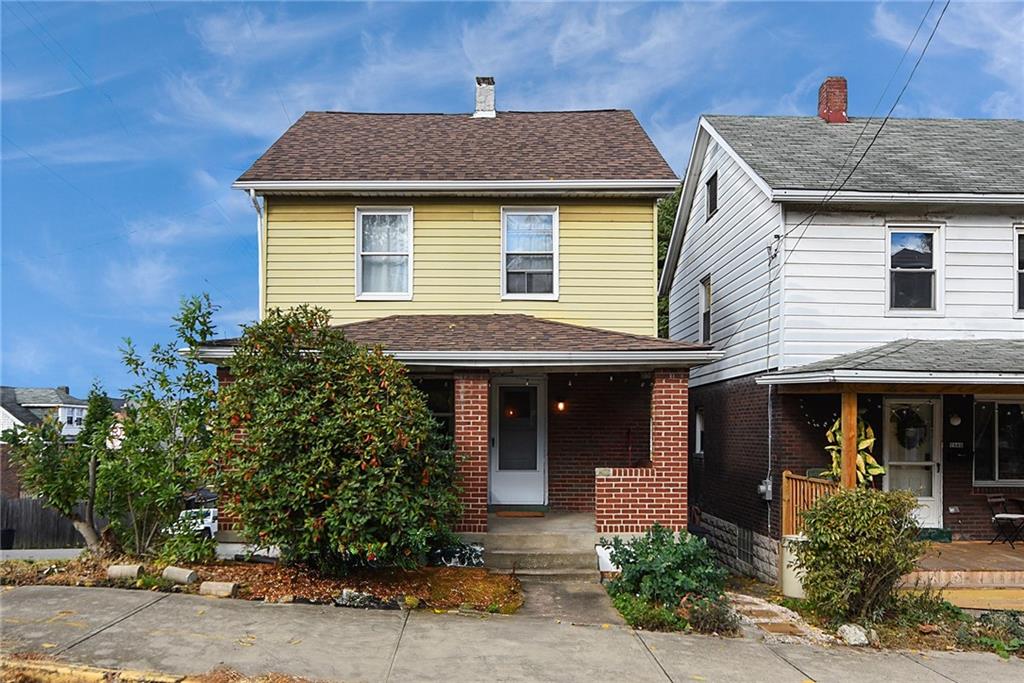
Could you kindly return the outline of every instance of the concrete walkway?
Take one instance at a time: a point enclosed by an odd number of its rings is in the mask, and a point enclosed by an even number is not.
[[[50,548],[46,549],[18,549],[4,550],[0,551],[0,561],[15,560],[68,560],[77,558],[85,550],[82,548]]]
[[[274,605],[182,595],[111,589],[32,586],[4,590],[0,595],[0,630],[3,654],[38,651],[68,662],[175,674],[198,673],[223,665],[252,676],[273,671],[327,681],[575,681],[618,680],[634,682],[699,681],[771,681],[775,683],[814,681],[982,681],[996,683],[1024,680],[1024,662],[978,653],[883,653],[796,645],[767,644],[755,639],[722,639],[692,635],[639,633],[618,625],[576,626],[544,616],[494,616],[371,611],[304,605]]]

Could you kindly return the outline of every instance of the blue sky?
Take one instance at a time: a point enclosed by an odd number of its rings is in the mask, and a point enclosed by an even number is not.
[[[6,385],[67,385],[82,396],[95,376],[115,391],[128,381],[119,361],[119,341],[127,335],[143,346],[169,338],[169,322],[180,296],[206,290],[221,307],[218,318],[225,335],[256,316],[256,239],[253,209],[229,184],[304,110],[461,112],[472,110],[474,74],[496,76],[498,109],[632,108],[676,171],[683,173],[697,117],[702,113],[814,114],[817,86],[826,74],[849,78],[851,115],[870,114],[928,3],[459,4],[397,3],[2,3],[2,288],[0,380]],[[1022,117],[1024,110],[1024,61],[1019,40],[1024,28],[1024,4],[953,4],[899,108],[897,116]]]

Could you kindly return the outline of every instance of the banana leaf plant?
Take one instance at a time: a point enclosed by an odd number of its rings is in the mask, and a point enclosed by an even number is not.
[[[863,418],[858,417],[857,424],[857,447],[856,466],[857,482],[859,486],[869,486],[874,477],[885,473],[885,469],[875,459],[872,454],[876,439],[873,429]],[[841,425],[841,419],[837,419],[830,429],[826,433],[827,444],[825,448],[831,457],[831,469],[826,473],[828,477],[837,481],[841,480],[842,462],[842,445],[843,439]]]

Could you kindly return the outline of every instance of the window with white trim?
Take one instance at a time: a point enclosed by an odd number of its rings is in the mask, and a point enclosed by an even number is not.
[[[1024,226],[1017,226],[1014,233],[1015,245],[1015,277],[1016,287],[1015,310],[1018,315],[1024,315]]]
[[[976,400],[974,410],[974,483],[1007,483],[1024,484],[1024,400]]]
[[[711,319],[712,299],[711,276],[709,275],[700,281],[698,295],[699,299],[698,338],[699,342],[705,344],[711,343]]]
[[[935,226],[890,227],[888,231],[887,255],[889,300],[888,307],[890,311],[937,311],[939,307],[938,301],[941,291],[941,252],[939,229]]]
[[[357,299],[410,299],[412,295],[412,235],[413,213],[411,208],[361,208],[356,211],[357,256],[356,273],[356,285]]]
[[[502,208],[502,297],[508,299],[558,299],[558,208]]]

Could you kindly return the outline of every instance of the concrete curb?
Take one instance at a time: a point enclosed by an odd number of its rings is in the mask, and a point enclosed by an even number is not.
[[[143,683],[179,683],[188,677],[182,676],[173,676],[152,672],[129,670],[106,669],[81,665],[60,664],[52,662],[35,661],[4,657],[0,657],[0,669],[10,675],[21,675],[31,676],[30,681],[77,681],[102,683],[110,681],[117,681]]]

